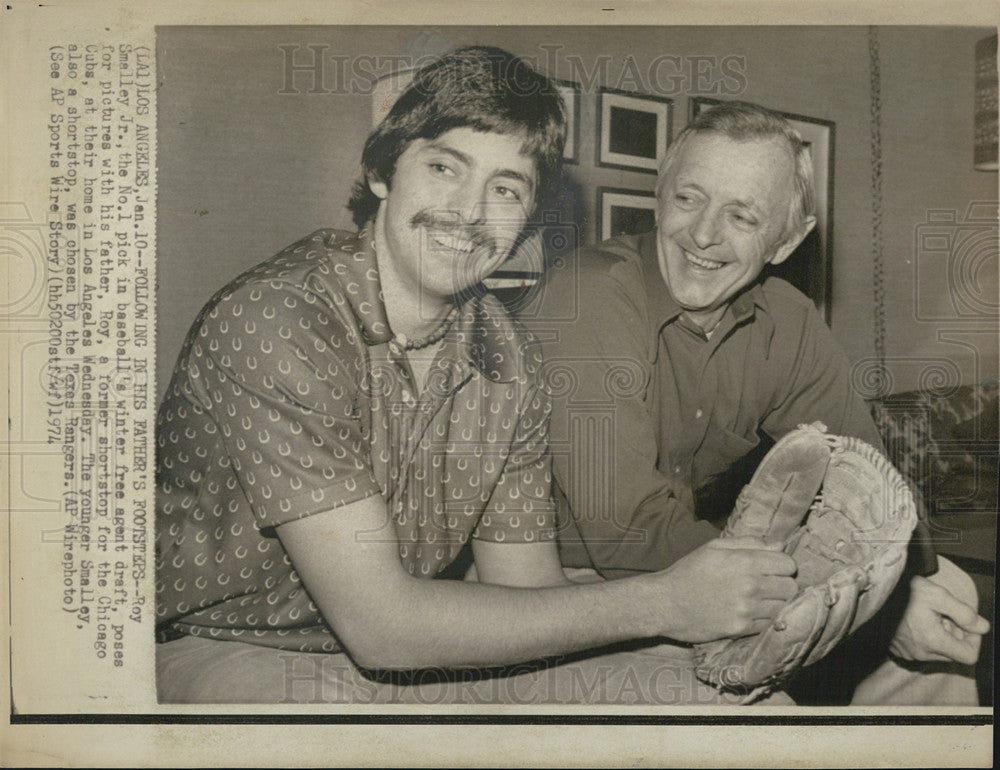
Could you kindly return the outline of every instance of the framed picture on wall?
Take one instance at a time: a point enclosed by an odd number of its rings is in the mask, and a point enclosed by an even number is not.
[[[603,87],[599,92],[597,114],[597,166],[625,169],[655,174],[670,140],[673,101],[665,97],[651,96]]]
[[[765,274],[774,274],[788,281],[813,300],[829,325],[831,320],[832,236],[834,189],[834,155],[835,123],[827,120],[773,110],[782,116],[799,132],[809,149],[813,165],[816,226],[793,254],[780,265],[766,268]],[[721,103],[722,100],[693,96],[690,101],[691,120],[695,118],[704,110]]]
[[[565,80],[556,80],[556,87],[565,102],[567,113],[567,135],[563,155],[564,162],[573,163],[579,163],[580,119],[580,97],[581,89],[578,83]]]
[[[647,191],[605,187],[599,187],[597,191],[598,231],[598,242],[622,235],[635,235],[653,230],[655,226],[656,199],[653,192]]]

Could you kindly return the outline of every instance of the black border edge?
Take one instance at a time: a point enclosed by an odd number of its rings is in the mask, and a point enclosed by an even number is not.
[[[416,725],[626,725],[649,726],[724,725],[768,726],[840,726],[844,725],[901,726],[939,725],[974,726],[994,725],[993,712],[974,714],[849,715],[823,714],[767,715],[763,714],[703,715],[537,714],[338,714],[60,714],[49,713],[10,715],[10,725],[45,724],[49,725],[66,724],[144,725],[149,724],[179,725],[202,724],[231,725],[281,725],[290,724],[313,725],[405,724]]]

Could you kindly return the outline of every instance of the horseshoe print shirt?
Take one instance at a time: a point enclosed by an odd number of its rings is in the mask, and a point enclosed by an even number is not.
[[[414,388],[404,352],[393,340],[385,314],[374,253],[367,234],[320,230],[236,279],[212,298],[196,319],[182,350],[157,421],[157,615],[161,630],[305,651],[338,651],[340,647],[299,578],[274,531],[280,524],[380,494],[391,512],[392,531],[363,533],[361,537],[396,539],[402,564],[416,577],[431,578],[453,561],[469,538],[508,543],[526,543],[555,537],[547,434],[550,404],[538,381],[540,361],[526,334],[490,294],[464,302],[420,390]]]

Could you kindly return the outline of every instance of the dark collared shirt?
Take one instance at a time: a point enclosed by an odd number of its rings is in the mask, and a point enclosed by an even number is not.
[[[665,287],[658,265],[655,234],[613,240],[581,252],[576,260],[551,271],[538,307],[528,308],[523,320],[544,343],[545,369],[554,395],[551,434],[555,476],[560,498],[561,558],[566,566],[594,566],[607,576],[662,569],[715,536],[737,494],[764,452],[760,434],[777,439],[801,423],[824,422],[832,433],[856,436],[881,448],[881,442],[863,399],[851,387],[849,363],[809,300],[787,283],[775,278],[753,285],[735,298],[710,338],[687,320]]]
[[[423,389],[415,389],[403,349],[394,341],[385,314],[375,257],[368,236],[320,230],[236,279],[209,302],[189,333],[158,416],[157,579],[158,622],[180,632],[306,651],[333,651],[340,649],[273,531],[282,523],[380,495],[386,502],[394,527],[359,536],[397,541],[402,564],[415,576],[430,578],[452,562],[469,538],[520,544],[555,537],[547,443],[548,397],[538,383],[538,359],[524,354],[526,336],[489,294],[466,301],[432,365]]]

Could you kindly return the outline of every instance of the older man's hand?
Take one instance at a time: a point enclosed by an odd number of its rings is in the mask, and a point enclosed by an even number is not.
[[[930,662],[955,662],[972,666],[977,660],[983,635],[989,630],[989,622],[977,614],[975,607],[975,589],[970,578],[950,561],[939,556],[939,572],[929,578],[915,575],[910,584],[910,599],[900,624],[890,645],[890,653],[903,660]]]

